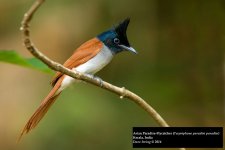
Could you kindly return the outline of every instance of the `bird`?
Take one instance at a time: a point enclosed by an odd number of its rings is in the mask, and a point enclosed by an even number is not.
[[[107,30],[101,33],[95,37],[89,40],[76,49],[72,55],[63,65],[69,69],[90,75],[91,77],[95,78],[94,74],[99,71],[108,64],[109,64],[113,57],[117,54],[123,51],[128,51],[137,54],[137,52],[130,44],[127,37],[126,31],[130,21],[130,18],[126,18],[115,26],[114,26]],[[45,115],[49,109],[54,103],[64,89],[77,80],[60,72],[56,72],[56,73],[51,82],[52,88],[48,95],[44,99],[36,110],[30,118],[22,130],[18,140],[20,140],[23,135],[26,134],[36,127],[40,121]]]

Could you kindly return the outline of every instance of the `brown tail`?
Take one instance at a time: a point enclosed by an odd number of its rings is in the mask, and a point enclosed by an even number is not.
[[[44,116],[60,94],[62,92],[60,92],[56,94],[56,93],[58,90],[61,84],[62,79],[62,77],[60,81],[59,79],[58,81],[48,95],[43,101],[36,111],[34,113],[26,124],[21,133],[18,139],[19,142],[20,140],[24,134],[26,134],[34,128],[35,128],[40,121]]]

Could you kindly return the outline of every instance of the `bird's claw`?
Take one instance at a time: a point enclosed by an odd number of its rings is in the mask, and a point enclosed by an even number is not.
[[[96,79],[102,88],[103,84],[103,80],[101,78],[94,76],[94,79]]]
[[[102,88],[103,84],[103,80],[102,79],[91,74],[88,74],[89,77],[95,80],[97,80],[97,81],[100,85]]]

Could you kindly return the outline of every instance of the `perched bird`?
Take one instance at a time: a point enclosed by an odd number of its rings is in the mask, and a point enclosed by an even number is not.
[[[136,54],[137,52],[130,45],[127,38],[126,31],[130,20],[131,19],[127,18],[116,26],[100,34],[96,37],[86,42],[80,46],[64,64],[64,66],[72,70],[75,70],[84,73],[88,74],[94,77],[93,75],[107,65],[117,53],[124,51],[128,51],[132,52]],[[39,122],[44,116],[60,94],[65,88],[76,80],[69,76],[65,75],[60,72],[57,72],[54,77],[51,84],[52,84],[53,88],[34,113],[29,120],[22,131],[20,135],[20,139],[24,133],[28,133],[31,130],[36,127]]]

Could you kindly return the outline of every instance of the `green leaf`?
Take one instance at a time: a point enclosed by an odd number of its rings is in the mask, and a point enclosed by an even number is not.
[[[13,64],[29,68],[34,69],[47,73],[53,73],[51,69],[49,69],[47,65],[46,65],[42,62],[39,60],[35,58],[24,58],[17,53],[18,52],[5,50],[0,50],[0,62],[4,62]]]

